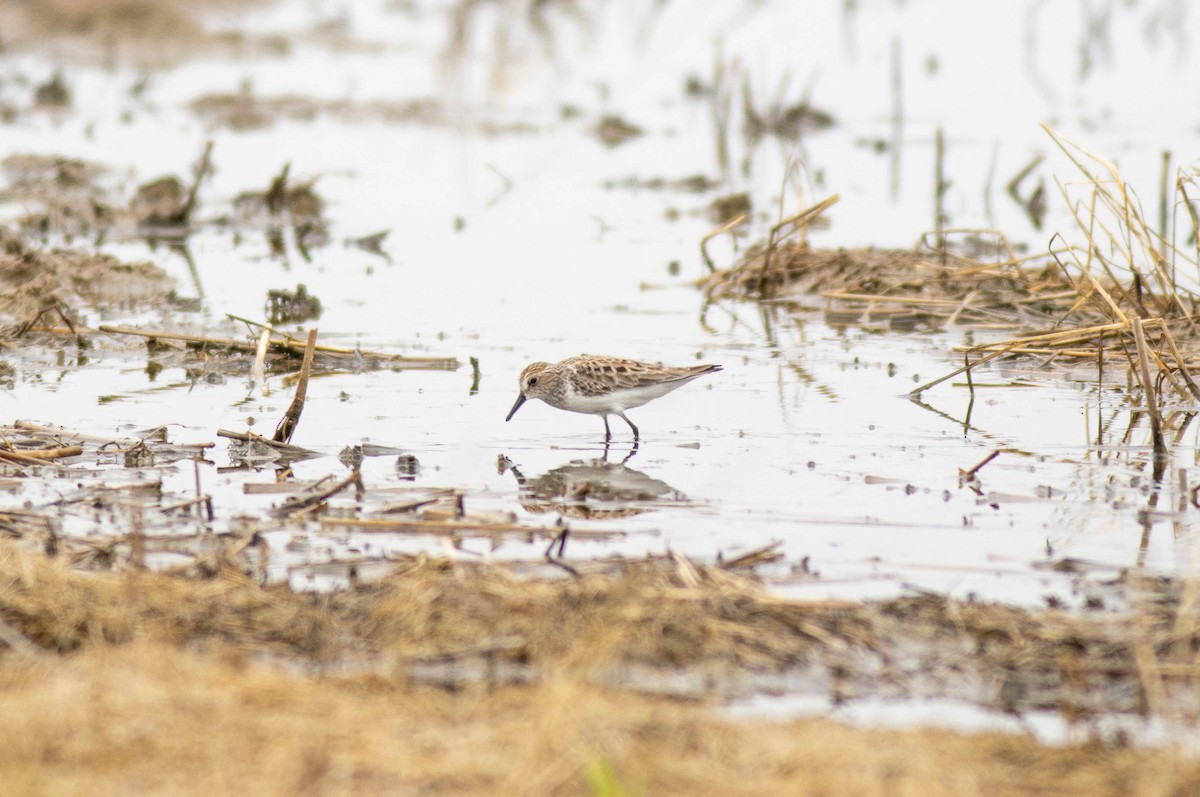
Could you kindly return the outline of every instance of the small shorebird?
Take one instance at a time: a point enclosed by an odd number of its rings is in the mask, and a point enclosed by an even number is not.
[[[701,375],[722,370],[722,366],[712,364],[678,367],[671,367],[606,356],[582,355],[565,359],[557,363],[535,362],[524,368],[519,377],[520,394],[505,420],[509,420],[528,399],[540,399],[553,407],[573,412],[600,415],[605,423],[605,443],[612,439],[607,416],[616,415],[625,421],[633,431],[635,444],[639,439],[639,430],[625,414],[626,410],[643,405],[672,391]]]

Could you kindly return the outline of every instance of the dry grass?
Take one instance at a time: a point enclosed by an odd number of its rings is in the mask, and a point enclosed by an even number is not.
[[[646,692],[645,674],[699,674],[715,694],[734,692],[766,673],[806,673],[813,690],[846,699],[880,694],[955,697],[1013,711],[1055,709],[1082,723],[1115,712],[1150,712],[1185,723],[1200,638],[1193,586],[1157,581],[1138,585],[1145,609],[1136,615],[1087,617],[919,597],[874,603],[794,602],[772,596],[750,578],[676,558],[593,563],[578,578],[545,577],[517,567],[414,558],[379,582],[325,595],[259,587],[231,554],[210,561],[211,578],[188,578],[127,567],[115,572],[79,572],[66,559],[33,551],[29,539],[0,545],[0,780],[19,794],[160,792],[527,794],[768,794],[947,795],[1048,793],[1182,795],[1200,785],[1200,765],[1170,750],[1133,750],[1100,745],[1049,749],[1028,738],[931,730],[857,730],[819,719],[781,723],[721,720],[701,688],[685,701]]]
[[[504,566],[416,558],[379,582],[332,594],[295,593],[283,587],[262,588],[227,563],[216,578],[194,579],[133,569],[118,573],[81,573],[64,561],[3,544],[0,548],[0,619],[40,649],[69,653],[98,644],[127,644],[138,639],[183,646],[219,645],[315,666],[350,665],[388,674],[406,673],[415,662],[497,660],[529,667],[536,677],[562,669],[612,678],[628,667],[699,670],[728,677],[809,667],[827,668],[850,692],[863,690],[873,680],[888,678],[901,686],[915,667],[930,681],[959,687],[972,676],[998,690],[991,700],[1011,710],[1071,705],[1076,712],[1143,711],[1138,643],[1150,645],[1149,660],[1172,659],[1163,676],[1171,690],[1192,680],[1188,667],[1200,645],[1200,621],[1188,607],[1191,585],[1147,581],[1137,593],[1148,606],[1139,616],[1080,617],[1061,611],[1032,612],[1002,605],[964,603],[928,596],[869,603],[788,601],[773,596],[750,579],[679,559],[599,562],[577,579],[521,576]]]
[[[933,328],[956,323],[1015,329],[1033,324],[1049,325],[1070,310],[1076,298],[1074,287],[1053,268],[1020,269],[1021,261],[985,262],[949,252],[944,263],[934,251],[861,249],[818,250],[801,240],[784,242],[773,247],[767,242],[752,247],[733,269],[713,273],[703,284],[710,299],[796,298],[816,293],[828,300],[828,316],[843,323],[863,321],[919,322]]]
[[[968,735],[936,730],[858,730],[820,719],[781,723],[722,721],[704,704],[604,691],[561,676],[534,687],[477,688],[457,693],[400,685],[377,678],[312,677],[271,668],[227,652],[199,653],[160,644],[141,642],[116,648],[102,646],[73,657],[26,660],[6,657],[0,667],[0,709],[6,719],[0,731],[0,780],[12,794],[243,793],[268,794],[588,794],[587,771],[609,764],[625,794],[751,795],[802,794],[872,795],[1026,795],[1032,793],[1182,797],[1200,787],[1200,766],[1169,751],[1106,750],[1087,747],[1046,748],[1029,738],[992,734]]]
[[[956,347],[966,360],[965,367],[915,389],[911,396],[994,357],[1035,356],[1035,368],[1087,357],[1097,363],[1097,381],[1103,381],[1107,358],[1118,359],[1108,373],[1128,367],[1129,382],[1139,382],[1154,429],[1154,449],[1159,461],[1165,458],[1164,430],[1182,432],[1192,415],[1158,410],[1164,404],[1194,405],[1200,398],[1200,386],[1191,374],[1200,369],[1200,324],[1195,320],[1200,303],[1200,245],[1191,253],[1175,245],[1175,232],[1151,227],[1136,194],[1113,163],[1046,127],[1046,132],[1084,178],[1058,187],[1078,229],[1056,236],[1048,252],[1022,259],[997,231],[940,231],[922,238],[922,247],[911,251],[814,250],[804,238],[809,227],[836,196],[777,224],[765,241],[751,248],[732,268],[711,274],[703,283],[709,299],[793,299],[818,292],[826,301],[826,317],[835,324],[886,321],[894,326],[939,329],[958,323],[979,330],[1009,330],[1017,336]],[[1200,218],[1192,204],[1196,180],[1191,173],[1180,176],[1175,185],[1174,204],[1187,210],[1193,244],[1200,233]],[[959,233],[966,232],[977,250],[985,234],[995,239],[991,256],[956,253],[948,243]]]
[[[955,323],[987,328],[1020,330],[1022,336],[967,348],[971,351],[1001,351],[1094,357],[1098,351],[1132,345],[1132,321],[1139,318],[1159,335],[1194,341],[1200,337],[1194,318],[1198,307],[1196,260],[1148,225],[1136,195],[1112,163],[1046,128],[1055,145],[1059,146],[1084,178],[1082,182],[1060,186],[1063,198],[1077,223],[1078,243],[1057,235],[1054,248],[1031,257],[1019,257],[1001,232],[986,230],[945,230],[925,236],[915,250],[819,250],[811,248],[804,236],[817,217],[837,200],[835,196],[775,226],[767,240],[749,249],[733,267],[710,275],[702,284],[710,299],[786,298],[818,293],[828,301],[828,314],[843,322],[901,317],[936,328]],[[1187,181],[1180,179],[1176,194],[1190,210]],[[1165,341],[1161,341],[1164,362],[1174,358]]]

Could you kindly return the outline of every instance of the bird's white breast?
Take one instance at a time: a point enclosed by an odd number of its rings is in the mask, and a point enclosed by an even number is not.
[[[690,380],[679,380],[641,386],[634,388],[620,389],[601,395],[590,396],[577,393],[569,388],[565,393],[558,408],[574,412],[594,414],[613,414],[637,407],[666,394]]]

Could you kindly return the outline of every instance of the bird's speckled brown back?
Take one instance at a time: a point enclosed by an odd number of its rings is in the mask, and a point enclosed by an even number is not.
[[[708,365],[673,367],[647,363],[629,359],[585,354],[565,359],[551,367],[563,371],[577,394],[585,396],[600,396],[616,390],[632,389],[653,384],[689,379],[716,370],[720,370],[720,366]]]

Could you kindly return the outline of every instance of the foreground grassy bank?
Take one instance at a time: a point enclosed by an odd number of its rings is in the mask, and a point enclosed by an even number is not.
[[[33,658],[7,655],[0,666],[0,779],[8,794],[246,793],[265,794],[400,793],[441,794],[749,794],[926,795],[1131,794],[1182,797],[1200,790],[1200,766],[1169,751],[1109,750],[1091,746],[1048,748],[1030,738],[929,730],[858,730],[820,719],[782,723],[721,721],[703,701],[682,701],[590,687],[564,672],[534,686],[481,687],[456,692],[401,684],[385,678],[313,676],[261,664],[233,650],[198,652],[160,643],[137,642],[120,646],[97,646],[76,655]]]
[[[872,678],[889,682],[994,679],[1036,705],[1055,699],[1096,717],[1105,701],[1080,664],[1103,664],[1103,678],[1112,681],[1137,646],[1120,653],[1120,635],[1130,629],[1117,621],[921,598],[870,604],[784,601],[765,592],[751,579],[678,559],[597,563],[577,577],[442,560],[415,559],[382,582],[322,596],[262,587],[233,568],[219,565],[205,577],[140,572],[82,572],[61,558],[7,544],[0,546],[0,780],[10,794],[198,793],[683,794],[1023,795],[1033,793],[1180,796],[1200,792],[1200,763],[1175,751],[1094,744],[1050,748],[1029,737],[930,730],[855,729],[822,719],[782,722],[727,719],[718,709],[718,697],[768,671],[795,672],[844,696],[867,695]],[[645,673],[702,675],[703,689],[661,689]],[[901,667],[897,650],[929,649]],[[1062,695],[1031,686],[1049,680],[1060,684]]]

